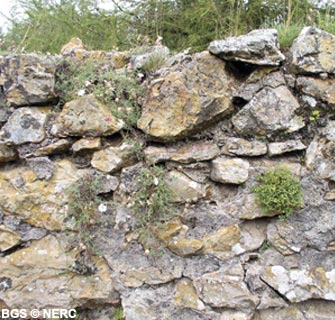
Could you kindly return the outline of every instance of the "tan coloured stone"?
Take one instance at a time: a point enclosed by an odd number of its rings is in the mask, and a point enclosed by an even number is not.
[[[69,55],[72,53],[74,53],[79,50],[84,50],[86,49],[81,39],[77,37],[73,37],[69,42],[62,47],[61,52],[62,55]]]
[[[62,160],[54,164],[56,167],[54,174],[50,180],[39,180],[34,172],[26,167],[20,167],[11,169],[0,173],[0,207],[3,211],[5,215],[12,215],[18,217],[34,226],[41,227],[51,230],[62,230],[73,227],[71,222],[64,223],[67,216],[67,200],[64,194],[67,187],[68,187],[87,172],[86,170],[78,170],[69,160]]]
[[[11,161],[15,161],[18,157],[16,150],[11,147],[8,146],[4,144],[0,144],[0,163],[10,162]]]
[[[171,191],[172,200],[175,202],[182,202],[180,203],[189,202],[196,202],[201,198],[205,197],[206,193],[205,186],[192,180],[182,173],[176,170],[173,170],[168,173],[165,180],[167,184]]]
[[[1,298],[10,308],[27,309],[41,309],[60,308],[69,309],[78,307],[92,303],[101,305],[115,303],[119,302],[119,296],[115,289],[111,271],[105,261],[101,258],[93,257],[97,270],[95,274],[88,276],[79,275],[69,271],[69,267],[74,264],[76,251],[66,252],[64,243],[54,236],[50,235],[38,241],[35,241],[28,247],[0,259],[0,272],[2,279],[7,279],[8,286],[6,290],[1,293]]]
[[[202,311],[206,308],[204,304],[199,298],[194,288],[191,280],[187,279],[183,279],[178,282],[176,289],[176,292],[174,297],[174,301],[177,306],[184,308],[189,308],[197,310]]]
[[[199,131],[210,124],[232,113],[233,109],[231,101],[231,90],[236,81],[227,72],[225,68],[225,64],[222,60],[211,55],[207,51],[193,55],[193,62],[183,67],[177,65],[178,70],[170,69],[152,82],[149,91],[147,100],[144,104],[142,110],[142,114],[137,126],[147,134],[158,140],[167,141],[178,139]]]
[[[144,150],[146,162],[150,164],[155,164],[164,161],[174,161],[187,164],[193,162],[210,160],[218,156],[220,152],[217,146],[211,143],[196,143],[192,144],[189,144],[179,148],[153,147],[152,145]]]
[[[95,168],[105,173],[112,173],[117,171],[123,168],[134,164],[135,159],[133,149],[133,145],[126,142],[118,147],[111,146],[99,151],[96,151],[93,155],[92,162],[91,160],[91,165]]]
[[[46,121],[47,117],[50,112],[50,107],[23,107],[15,110],[1,130],[0,135],[3,141],[10,144],[16,145],[20,145],[26,143],[37,143],[43,141],[45,138],[45,134],[44,125]]]
[[[72,144],[71,140],[67,139],[61,139],[57,141],[56,142],[43,147],[38,148],[35,152],[35,156],[43,156],[48,155],[59,154],[65,152],[70,148]]]
[[[176,235],[182,230],[183,226],[182,222],[180,218],[175,218],[167,222],[162,225],[155,228],[155,233],[158,238],[159,239],[165,243],[168,243],[170,239]]]
[[[240,184],[245,182],[248,178],[249,162],[245,160],[234,158],[221,157],[212,161],[212,166],[210,176],[212,180],[217,182],[231,184]]]
[[[258,156],[263,155],[267,153],[267,147],[265,143],[264,142],[253,140],[255,141],[249,141],[241,138],[227,137],[221,150],[222,153],[227,155],[234,156],[234,155],[239,156]]]
[[[203,238],[203,248],[202,252],[206,254],[213,254],[221,259],[225,259],[232,256],[237,255],[233,250],[234,246],[235,246],[240,242],[241,236],[241,231],[238,225],[234,225],[226,227],[221,227],[218,231],[207,236]]]
[[[203,247],[203,242],[202,240],[185,238],[179,238],[181,239],[171,240],[167,245],[170,250],[176,254],[180,256],[186,256],[193,255],[199,253],[200,253],[200,251]]]
[[[20,242],[20,235],[14,231],[4,225],[0,225],[0,251],[5,251],[19,244]]]
[[[56,119],[52,127],[51,134],[62,137],[73,136],[80,136],[95,137],[111,135],[122,129],[123,123],[112,115],[111,110],[102,104],[92,95],[88,95],[66,103],[62,111]]]
[[[77,141],[72,145],[72,150],[77,153],[77,152],[90,151],[95,151],[101,149],[101,139],[99,136],[98,138],[90,139],[86,139],[84,138]]]

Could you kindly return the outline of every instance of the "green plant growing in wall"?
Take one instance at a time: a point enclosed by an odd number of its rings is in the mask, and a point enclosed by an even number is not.
[[[94,251],[94,247],[92,242],[91,229],[96,222],[96,215],[95,215],[97,207],[101,204],[101,200],[97,194],[100,183],[100,179],[93,175],[88,174],[82,177],[66,189],[65,195],[66,194],[68,201],[68,216],[73,219],[75,228],[78,232],[79,245],[75,263],[72,267],[72,270],[78,273],[85,274],[95,273],[95,267],[92,258]]]
[[[254,189],[257,201],[266,215],[279,214],[283,218],[287,218],[296,210],[303,206],[302,201],[303,192],[298,179],[292,175],[289,169],[282,167],[276,167],[276,168],[264,171],[262,174],[257,177],[258,184]]]
[[[320,119],[321,112],[319,111],[321,110],[312,110],[310,114],[309,119],[312,122],[314,122]]]
[[[133,211],[136,217],[137,225],[141,228],[145,228],[149,225],[155,225],[172,216],[173,214],[173,207],[171,191],[165,181],[165,170],[158,166],[152,166],[141,170],[138,180],[138,191],[133,202]]]

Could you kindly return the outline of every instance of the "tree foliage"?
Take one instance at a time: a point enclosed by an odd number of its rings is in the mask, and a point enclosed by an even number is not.
[[[99,7],[99,0],[16,0],[17,8],[24,13],[24,19],[17,19],[15,11],[11,20],[11,26],[6,37],[6,47],[12,46],[20,50],[58,53],[60,49],[70,38],[75,36],[80,38],[92,49],[128,49],[140,44],[141,39],[149,39],[153,41],[159,36],[163,36],[163,43],[173,50],[180,50],[191,47],[193,52],[205,49],[211,40],[242,34],[256,28],[273,27],[278,27],[283,35],[292,36],[291,27],[295,28],[294,35],[304,24],[309,25],[313,23],[321,24],[324,28],[334,30],[333,9],[313,9],[313,5],[307,0],[145,0],[104,0],[112,6],[110,10],[104,10]]]

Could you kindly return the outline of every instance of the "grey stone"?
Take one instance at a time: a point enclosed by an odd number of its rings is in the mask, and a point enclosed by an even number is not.
[[[214,181],[222,183],[235,184],[239,184],[243,183],[248,180],[248,175],[249,165],[248,161],[236,158],[221,157],[212,161],[212,167],[211,169],[210,178]]]
[[[232,119],[234,126],[238,133],[243,134],[263,135],[274,134],[281,132],[285,132],[290,133],[298,130],[305,126],[303,119],[295,115],[295,111],[300,107],[297,101],[287,87],[283,86],[280,86],[274,89],[265,88],[256,94],[249,103],[240,110]]]
[[[55,81],[55,70],[56,58],[49,56],[40,56],[31,52],[30,54],[16,54],[5,57],[0,67],[4,90],[7,101],[12,105],[17,106],[42,104],[46,105],[55,99],[54,87]]]
[[[50,158],[44,157],[37,157],[35,158],[27,159],[27,163],[29,167],[36,175],[38,179],[44,179],[49,180],[53,175],[55,171],[55,166],[53,162],[48,159]]]
[[[327,32],[321,30],[315,27],[305,27],[301,32],[292,45],[290,50],[292,57],[291,67],[293,71],[299,74],[313,74],[328,73],[333,74],[335,70],[335,36]]]
[[[276,29],[260,29],[258,30],[254,30],[247,34],[237,37],[233,37],[222,40],[217,40],[210,43],[208,50],[213,54],[217,55],[226,60],[240,61],[258,65],[265,65],[276,66],[286,59],[279,49],[278,36]]]
[[[265,155],[267,152],[267,147],[265,143],[257,140],[249,141],[241,138],[227,137],[222,148],[221,147],[221,152],[224,154],[232,156],[236,155],[237,156],[258,156]]]
[[[154,45],[156,46],[151,46],[144,49],[145,53],[141,54],[133,55],[130,59],[130,63],[132,68],[137,69],[145,68],[147,64],[152,63],[150,62],[160,61],[164,63],[164,61],[168,58],[170,51],[166,46],[158,45]]]
[[[29,108],[25,107],[15,110],[14,112],[10,117],[8,121],[2,128],[0,132],[1,139],[7,143],[16,145],[20,145],[26,143],[37,143],[42,141],[46,136],[44,125],[46,121],[49,112],[49,108],[41,108],[37,107]]]
[[[307,147],[303,144],[301,140],[290,140],[283,142],[279,142],[269,143],[268,146],[268,153],[270,157],[294,151],[298,151],[305,150]]]

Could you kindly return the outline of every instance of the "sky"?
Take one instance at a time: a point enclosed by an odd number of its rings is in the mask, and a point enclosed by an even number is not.
[[[14,0],[1,0],[0,3],[0,28],[5,29],[6,27],[6,20],[4,16],[9,16],[10,9],[14,4]]]

